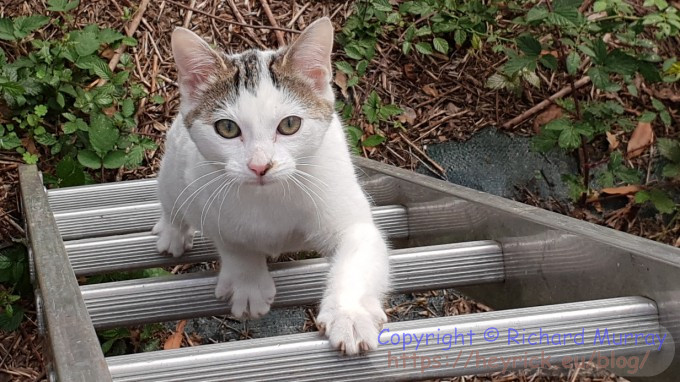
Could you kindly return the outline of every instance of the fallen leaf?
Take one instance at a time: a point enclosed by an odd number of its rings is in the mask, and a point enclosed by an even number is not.
[[[553,104],[545,111],[537,116],[534,120],[533,129],[536,134],[539,134],[542,126],[562,116],[562,109],[558,106]]]
[[[630,185],[626,186],[615,187],[605,188],[601,189],[601,193],[612,195],[629,195],[637,192],[643,189],[641,185]]]
[[[611,133],[607,131],[606,134],[607,140],[609,143],[609,149],[613,151],[614,150],[619,147],[619,142],[616,135]]]
[[[167,131],[167,127],[165,124],[155,121],[154,121],[152,125],[154,129],[160,132],[164,132]]]
[[[646,148],[650,146],[654,139],[654,133],[651,126],[651,123],[645,122],[639,122],[636,128],[633,132],[627,146],[627,154],[628,158],[633,158],[638,156],[642,154]]]
[[[106,108],[102,109],[102,110],[106,116],[112,117],[116,112],[117,111],[115,106],[113,106]]]
[[[540,55],[542,56],[545,55],[551,55],[555,57],[555,58],[559,58],[558,52],[554,50],[549,51],[547,50],[542,50]]]
[[[403,66],[404,72],[404,73],[407,78],[412,81],[417,79],[416,70],[416,68],[414,64],[407,64]]]
[[[345,99],[349,98],[347,91],[347,77],[345,73],[340,71],[336,71],[334,82],[340,89],[342,94]]]
[[[187,321],[186,320],[182,320],[177,323],[176,329],[174,333],[168,337],[164,344],[164,350],[175,349],[180,348],[184,333],[184,329],[186,325]]]
[[[102,51],[101,56],[107,59],[111,59],[114,56],[115,52],[114,50],[110,48],[106,48],[106,49]]]
[[[672,102],[680,102],[680,94],[679,94],[671,89],[667,88],[662,88],[664,89],[654,90],[654,96],[657,98],[668,100]]]
[[[433,97],[438,97],[439,93],[432,85],[428,84],[422,87],[423,92]]]
[[[38,154],[38,150],[32,138],[28,137],[21,139],[22,145],[31,154],[37,155]]]
[[[410,125],[413,125],[417,116],[417,114],[415,110],[409,107],[402,107],[403,113],[399,115],[398,120],[402,123],[406,123]]]
[[[451,114],[455,114],[462,110],[453,103],[454,102],[450,102],[446,105],[446,109],[447,113]]]

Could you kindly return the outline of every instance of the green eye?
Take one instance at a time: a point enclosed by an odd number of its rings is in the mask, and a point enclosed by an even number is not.
[[[283,119],[279,124],[277,130],[280,134],[287,135],[291,135],[297,132],[301,125],[301,118],[296,116],[290,116]]]
[[[233,121],[228,119],[221,119],[214,123],[216,132],[220,135],[225,138],[230,139],[238,137],[241,133],[239,126]]]

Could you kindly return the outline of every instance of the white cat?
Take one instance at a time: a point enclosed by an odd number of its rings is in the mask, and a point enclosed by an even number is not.
[[[230,301],[233,316],[257,318],[268,312],[275,296],[275,286],[265,260],[286,251],[315,250],[330,255],[331,267],[327,287],[317,320],[333,346],[350,355],[376,348],[379,328],[387,319],[382,309],[382,299],[388,288],[387,244],[373,222],[369,203],[357,181],[341,122],[334,110],[334,95],[330,84],[333,28],[329,18],[322,18],[310,25],[291,46],[274,51],[253,50],[231,55],[219,54],[193,32],[179,27],[172,33],[172,48],[178,71],[181,100],[180,111],[169,132],[158,181],[163,215],[152,231],[158,235],[158,251],[178,256],[192,247],[193,230],[199,230],[213,241],[221,256],[221,267],[215,292],[217,297]]]

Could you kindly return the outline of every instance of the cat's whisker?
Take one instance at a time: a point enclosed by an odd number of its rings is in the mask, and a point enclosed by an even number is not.
[[[196,190],[184,201],[173,215],[171,215],[171,224],[173,224],[179,213],[187,202],[191,203],[197,197],[200,192],[211,184],[227,175],[223,174],[212,179],[208,182],[200,187]],[[186,210],[183,216],[183,218],[186,214]]]
[[[227,164],[227,163],[216,161],[204,161],[200,162],[195,166],[190,169],[195,169],[199,167],[210,165],[221,165],[226,166]]]
[[[205,219],[207,218],[206,209],[209,210],[214,202],[219,196],[222,190],[231,180],[230,176],[226,176],[222,182],[211,194],[208,198],[201,212],[200,223],[200,229],[202,233],[204,231],[204,227]]]
[[[201,176],[196,179],[188,184],[180,193],[175,200],[175,201],[171,210],[171,215],[172,217],[175,213],[175,208],[179,200],[187,189],[188,189],[195,183],[205,177],[225,171],[226,170],[217,170]]]
[[[295,170],[295,172],[294,173],[302,176],[308,180],[310,184],[315,186],[318,190],[322,192],[330,189],[330,186],[319,178],[309,173],[299,170]],[[316,182],[320,183],[321,185],[325,186],[325,190],[318,185]]]
[[[221,212],[225,201],[229,193],[229,192],[237,180],[237,178],[233,178],[229,183],[228,186],[224,192],[220,206],[218,210],[218,218],[217,227],[219,235],[221,241],[224,242],[222,235],[222,231],[221,220],[222,213]]]

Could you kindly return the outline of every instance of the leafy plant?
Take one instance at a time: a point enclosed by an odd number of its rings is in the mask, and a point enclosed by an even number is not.
[[[22,296],[29,296],[31,292],[30,278],[28,272],[28,264],[27,255],[24,245],[17,244],[0,250],[0,310],[0,330],[9,331],[16,330],[20,325],[23,319],[25,311],[19,303]]]
[[[627,162],[619,148],[611,147],[609,155],[595,160],[589,157],[589,146],[609,142],[605,139],[613,130],[629,132],[642,124],[659,123],[667,127],[671,125],[672,119],[669,109],[661,100],[651,97],[647,101],[638,91],[640,85],[635,83],[636,78],[648,84],[677,81],[680,77],[680,70],[675,57],[664,59],[657,54],[655,44],[646,37],[653,33],[656,39],[680,34],[677,10],[662,0],[648,0],[644,3],[647,13],[638,17],[636,11],[629,3],[618,0],[597,0],[592,5],[594,13],[585,18],[581,8],[583,0],[547,0],[532,7],[514,20],[521,32],[512,45],[503,45],[496,51],[504,51],[508,61],[486,81],[491,89],[512,91],[519,95],[524,82],[536,88],[541,86],[540,72],[548,72],[544,77],[559,76],[566,79],[572,93],[565,99],[556,101],[562,112],[543,126],[538,134],[531,139],[534,150],[545,152],[557,148],[570,152],[578,151],[581,162],[581,175],[566,175],[563,180],[569,187],[573,199],[585,202],[593,185],[605,188],[620,184],[639,185],[643,175]],[[637,202],[651,201],[661,213],[670,213],[676,210],[671,198],[663,189],[673,188],[673,181],[642,186],[636,197]],[[600,98],[589,99],[580,94],[575,83],[578,78],[589,79],[594,87],[605,96]],[[634,115],[624,107],[622,97],[633,97],[649,107],[638,115]],[[659,150],[669,155],[671,144],[660,139]],[[593,184],[590,169],[601,164],[607,165],[600,169]],[[663,175],[674,173],[673,161]]]
[[[160,335],[164,331],[164,327],[160,324],[155,324],[148,324],[143,326],[139,329],[118,328],[106,330],[98,332],[102,350],[106,356],[113,356],[126,354],[139,351],[144,352],[161,350]]]
[[[73,29],[68,26],[67,13],[78,7],[78,0],[49,0],[48,10],[55,13],[54,17],[34,16],[0,19],[0,38],[22,47],[13,57],[0,48],[0,106],[10,114],[0,115],[0,149],[18,151],[27,163],[41,163],[55,166],[56,172],[45,177],[46,183],[63,186],[81,184],[93,181],[85,169],[97,169],[103,177],[105,169],[133,168],[142,163],[144,151],[156,149],[154,141],[134,134],[136,109],[139,100],[147,95],[143,87],[129,80],[132,58],[126,54],[122,55],[116,73],[99,55],[104,48],[115,49],[122,44],[135,46],[136,40],[111,29],[88,25],[81,29]],[[60,37],[44,40],[30,35],[47,24],[64,32]],[[20,51],[26,51],[21,55],[15,55]]]

